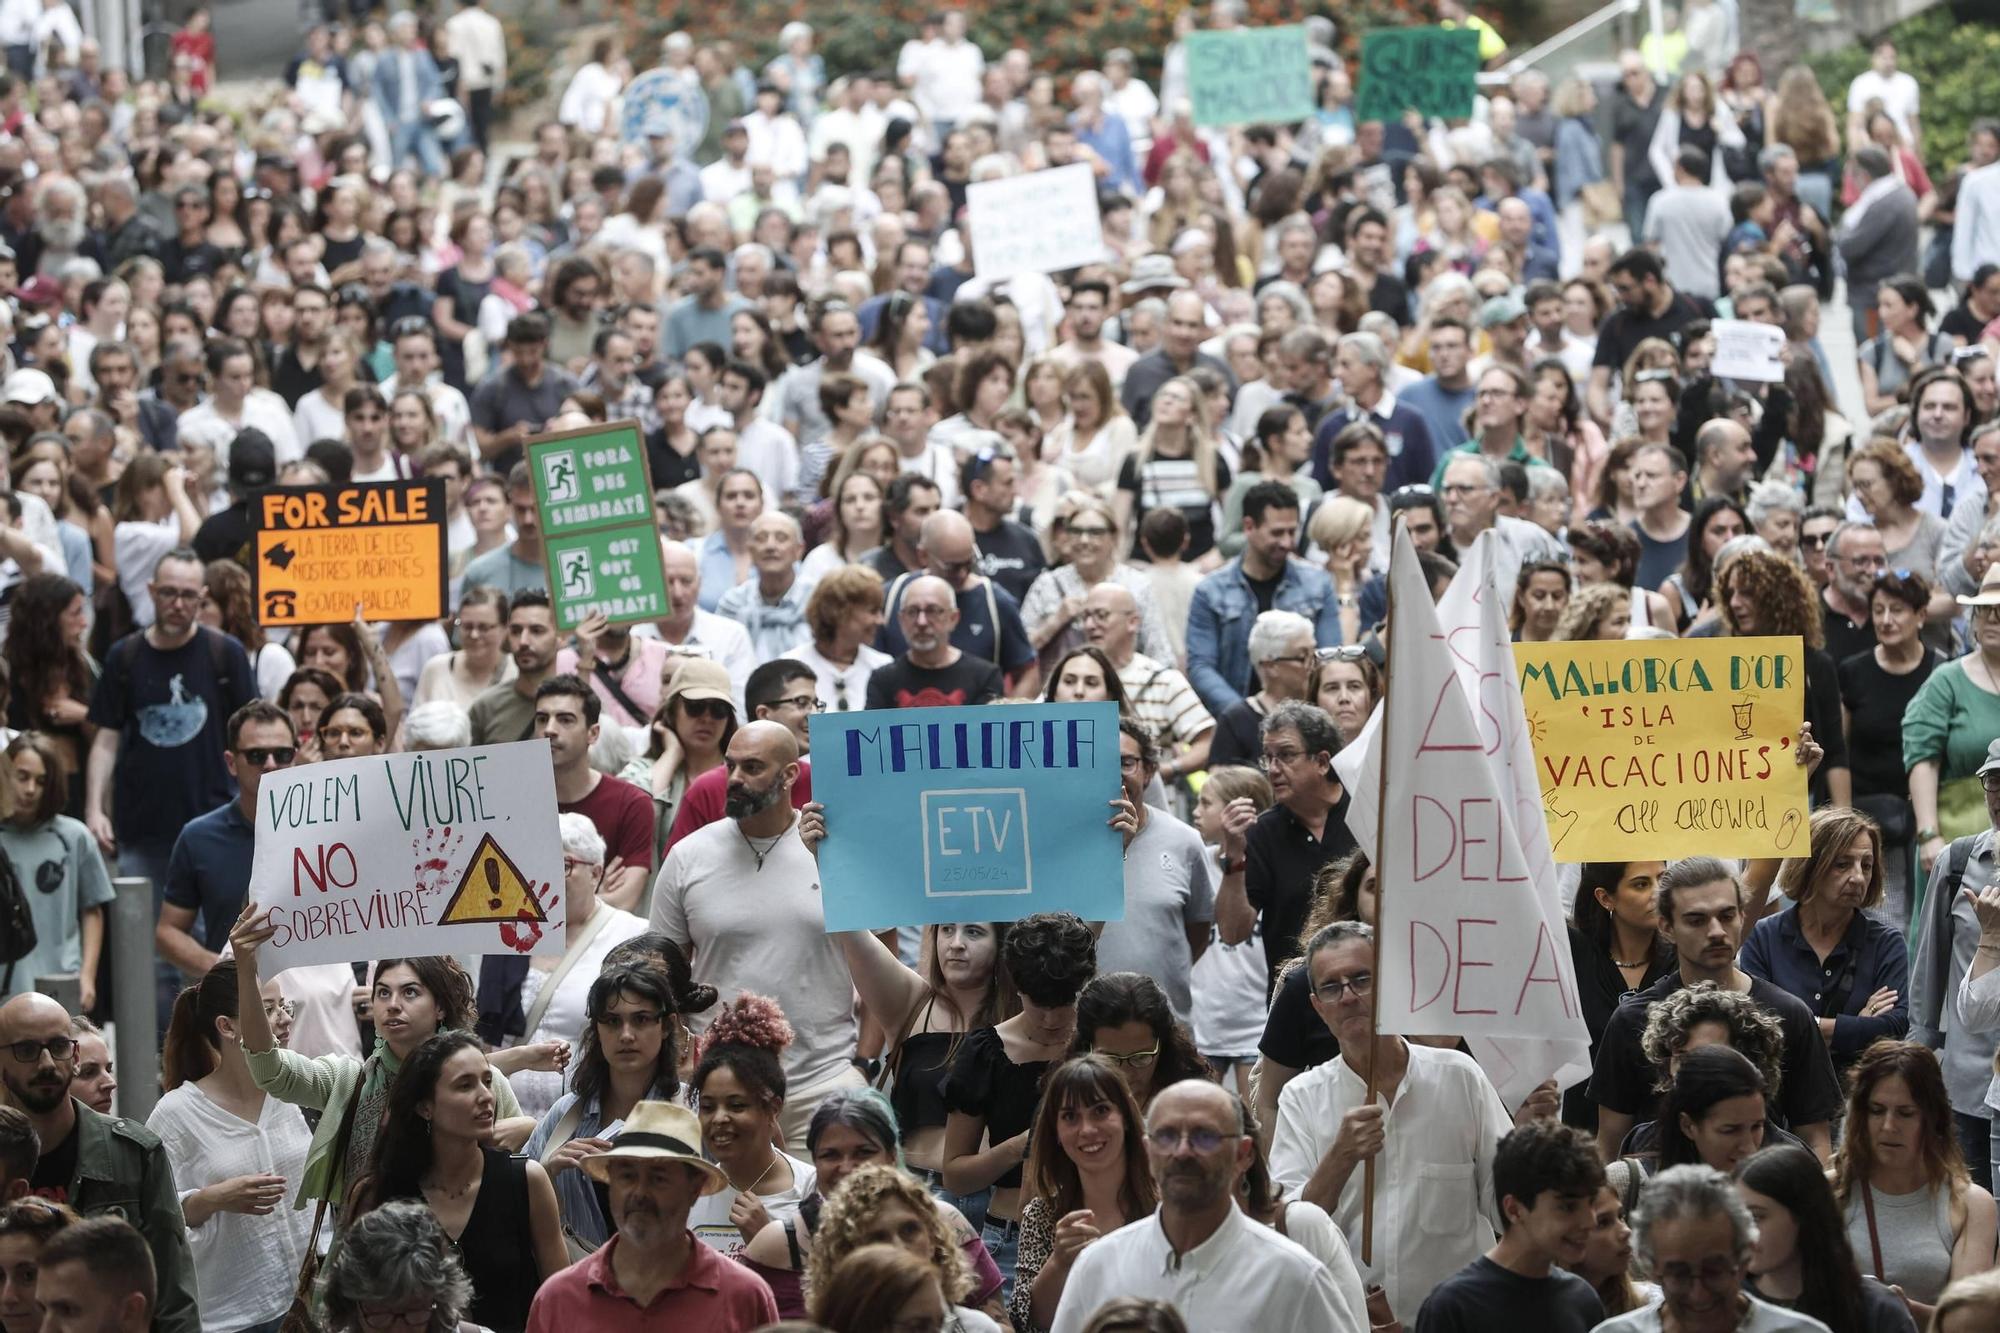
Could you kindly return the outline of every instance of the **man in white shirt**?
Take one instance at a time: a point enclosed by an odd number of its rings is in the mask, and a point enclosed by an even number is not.
[[[634,635],[659,638],[677,655],[705,658],[720,663],[730,676],[739,717],[749,716],[743,697],[750,674],[758,664],[758,657],[742,624],[700,608],[697,602],[700,584],[699,562],[693,551],[681,542],[663,541],[662,562],[672,613],[661,621],[634,626]]]
[[[501,23],[485,8],[485,0],[464,0],[459,9],[444,23],[452,53],[459,59],[460,89],[467,94],[468,123],[474,140],[483,151],[488,147],[494,97],[505,86],[507,71],[505,38]]]
[[[255,426],[271,440],[280,465],[303,457],[303,446],[298,439],[292,414],[279,394],[255,386],[253,354],[245,344],[231,337],[210,341],[205,357],[212,390],[209,398],[181,415],[178,425],[179,439],[184,443],[208,445],[215,454],[217,468],[226,471],[230,444],[243,429]]]
[[[1050,354],[1065,370],[1087,361],[1095,361],[1104,367],[1115,393],[1121,390],[1126,373],[1140,355],[1130,348],[1108,341],[1101,334],[1110,314],[1111,294],[1109,283],[1091,277],[1072,284],[1066,308],[1071,336],[1053,348]]]
[[[778,722],[759,719],[737,730],[727,747],[727,818],[701,828],[674,845],[661,869],[653,896],[650,924],[691,954],[696,982],[715,986],[725,1006],[747,991],[774,997],[793,1027],[795,1039],[780,1056],[789,1086],[779,1124],[791,1152],[803,1154],[806,1127],[819,1103],[840,1088],[864,1086],[864,1077],[850,1061],[857,1038],[850,973],[837,943],[826,931],[816,859],[798,835],[798,817],[789,797],[800,772],[800,750],[794,733]],[[689,1015],[696,1030],[707,1025],[702,1016]]]
[[[1314,1333],[1364,1333],[1369,1326],[1362,1287],[1344,1247],[1329,1266],[1289,1239],[1247,1217],[1235,1202],[1237,1189],[1255,1154],[1254,1140],[1245,1132],[1240,1102],[1219,1086],[1202,1080],[1185,1080],[1158,1093],[1147,1117],[1150,1162],[1161,1200],[1157,1211],[1090,1243],[1074,1261],[1055,1314],[1052,1333],[1081,1333],[1101,1306],[1118,1297],[1152,1298],[1172,1305],[1191,1330],[1310,1330]]]
[[[1345,921],[1326,926],[1308,942],[1306,953],[1314,1010],[1342,1045],[1339,1057],[1294,1079],[1281,1093],[1270,1158],[1272,1178],[1287,1194],[1324,1207],[1354,1246],[1362,1235],[1364,1162],[1377,1160],[1373,1263],[1363,1265],[1364,1281],[1381,1284],[1397,1317],[1410,1321],[1432,1289],[1491,1247],[1498,1232],[1499,1217],[1492,1189],[1492,1164],[1498,1142],[1512,1122],[1491,1083],[1470,1056],[1372,1033],[1373,930],[1364,923]],[[1366,1098],[1371,1070],[1380,1099]]]
[[[1898,54],[1894,41],[1885,37],[1873,47],[1870,68],[1855,77],[1850,85],[1847,102],[1847,134],[1851,149],[1868,143],[1866,131],[1867,110],[1871,102],[1879,102],[1884,112],[1894,120],[1905,145],[1921,144],[1919,113],[1921,95],[1919,86],[1914,77],[1897,69]]]

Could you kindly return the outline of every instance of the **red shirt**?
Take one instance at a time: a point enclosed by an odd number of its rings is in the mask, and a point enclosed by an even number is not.
[[[668,852],[681,840],[703,827],[725,817],[727,769],[720,766],[698,776],[684,791],[666,846]],[[800,763],[800,775],[793,787],[790,799],[795,810],[801,808],[811,800],[810,759],[802,756]]]
[[[779,1319],[776,1303],[764,1281],[696,1239],[689,1233],[690,1257],[678,1281],[659,1292],[645,1308],[620,1289],[612,1269],[612,1257],[621,1238],[615,1237],[594,1254],[546,1279],[536,1294],[528,1314],[527,1333],[587,1330],[592,1333],[657,1333],[662,1329],[684,1330],[688,1333],[747,1333]]]
[[[651,797],[639,787],[614,777],[603,774],[592,792],[580,801],[558,804],[559,812],[575,812],[590,818],[607,847],[606,859],[621,857],[626,867],[654,868],[653,856],[654,807]]]

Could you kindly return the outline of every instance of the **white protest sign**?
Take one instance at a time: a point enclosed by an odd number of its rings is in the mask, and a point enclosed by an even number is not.
[[[1100,261],[1106,257],[1098,208],[1096,178],[1088,163],[1077,164],[971,184],[967,190],[968,225],[976,277],[997,279],[1024,273],[1049,274]]]
[[[1398,530],[1391,654],[1394,675],[1387,706],[1335,763],[1350,796],[1349,829],[1380,869],[1380,1031],[1463,1036],[1510,1107],[1549,1076],[1570,1083],[1588,1073],[1586,1038],[1545,829],[1522,831],[1519,816],[1524,789],[1537,820],[1540,806],[1532,763],[1517,752],[1526,739],[1510,655],[1500,659],[1506,640],[1491,582],[1491,538],[1481,538],[1453,590],[1464,586],[1449,622],[1441,620],[1406,537]],[[1382,847],[1375,847],[1380,745],[1385,720],[1392,749]]]
[[[266,976],[296,965],[440,954],[560,954],[564,948],[563,864],[552,765],[546,741],[532,740],[507,744],[328,761],[264,775],[258,791],[252,898],[272,911],[275,934],[261,953]]]
[[[1783,380],[1785,371],[1781,358],[1786,339],[1783,328],[1745,320],[1715,320],[1710,327],[1716,341],[1716,350],[1711,362],[1710,373],[1719,378],[1775,383]]]

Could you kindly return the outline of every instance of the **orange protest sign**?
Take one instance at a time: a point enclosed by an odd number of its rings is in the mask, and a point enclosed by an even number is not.
[[[441,479],[276,488],[260,493],[250,505],[256,523],[253,592],[260,625],[293,626],[349,621],[358,602],[368,619],[393,621],[434,620],[445,614],[448,570],[444,487]]]

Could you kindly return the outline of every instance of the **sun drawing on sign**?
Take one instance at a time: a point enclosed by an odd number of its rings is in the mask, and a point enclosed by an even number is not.
[[[1540,714],[1532,712],[1527,715],[1527,725],[1531,741],[1538,745],[1546,739],[1547,727]]]

